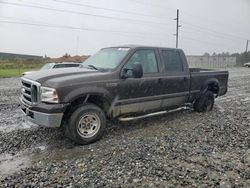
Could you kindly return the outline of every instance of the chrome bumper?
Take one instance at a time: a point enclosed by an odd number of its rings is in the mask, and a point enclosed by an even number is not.
[[[38,125],[46,127],[59,127],[61,126],[62,116],[63,118],[63,113],[52,113],[54,114],[43,113],[35,111],[30,110],[26,105],[25,106],[21,100],[21,109],[22,111],[30,121]]]

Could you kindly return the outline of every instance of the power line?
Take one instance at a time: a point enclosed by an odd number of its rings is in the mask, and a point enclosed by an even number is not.
[[[209,31],[215,33],[225,36],[226,35],[232,37],[243,39],[245,40],[245,38],[238,36],[226,33],[215,31],[217,30],[213,30],[209,28],[198,26],[200,25],[196,25],[188,22],[184,22],[182,23],[187,24],[191,27],[193,27],[197,29],[197,28],[205,31]]]
[[[99,32],[107,32],[117,34],[120,36],[133,37],[139,38],[150,39],[150,38],[156,40],[156,39],[162,41],[167,39],[160,38],[157,38],[159,37],[157,34],[157,37],[142,36],[141,35],[141,34],[136,33],[119,31],[107,30],[98,29],[88,28],[76,27],[60,25],[52,25],[48,24],[34,23],[20,22],[12,21],[0,20],[0,23],[14,24],[23,25],[35,26],[53,28],[65,29],[76,30],[90,31]],[[222,45],[221,44],[209,42],[208,41],[198,40],[194,38],[183,36],[181,37],[184,39],[186,39],[195,42],[204,43],[214,46]],[[225,45],[222,46],[225,47]],[[138,35],[140,36],[135,36]]]
[[[34,20],[19,18],[7,16],[0,16],[0,20],[1,18],[6,19],[10,19],[16,21],[32,22],[34,22]],[[38,22],[35,23],[45,24],[47,23],[43,22],[38,21]]]
[[[165,6],[158,5],[151,3],[146,3],[136,0],[129,0],[132,1],[134,3],[146,5],[147,6],[160,8],[166,10],[167,9],[173,11],[177,10],[176,9],[167,7]]]
[[[186,39],[194,42],[205,43],[212,46],[217,46],[215,47],[219,46],[223,47],[227,46],[228,48],[228,45],[225,45],[217,43],[209,42],[210,41],[199,40],[194,38],[183,36],[181,37],[184,39]],[[233,47],[235,46],[231,46],[229,47]]]
[[[24,7],[29,8],[34,8],[46,10],[60,12],[66,13],[77,14],[88,16],[101,18],[117,20],[130,21],[126,23],[138,22],[141,23],[145,23],[150,24],[163,26],[167,25],[171,25],[171,24],[155,22],[139,20],[127,18],[116,17],[108,16],[93,14],[82,12],[69,10],[53,8],[39,6],[35,5],[25,4],[18,3],[6,2],[0,1],[0,3],[5,4],[11,5]]]
[[[49,5],[45,5],[41,3],[36,2],[36,3],[25,0],[16,0],[19,1],[30,4],[34,5],[47,6],[45,7],[55,8]]]
[[[223,22],[219,22],[218,20],[213,20],[202,15],[200,15],[198,16],[192,13],[187,12],[189,11],[182,10],[182,13],[193,18],[201,20],[203,22],[205,21],[203,20],[210,22],[210,23],[214,23],[216,26],[221,25],[219,26],[223,25]]]
[[[219,24],[219,26],[224,26],[224,28],[228,28],[228,26],[232,28],[232,27],[234,28],[236,28],[231,25],[230,26],[227,24],[225,24],[225,22],[212,19],[211,20],[209,16],[209,18],[199,14],[199,16],[198,16],[194,14],[190,13],[187,11],[182,10],[183,14],[187,15],[191,17],[202,21],[203,23],[205,19],[206,23],[207,21],[216,25],[215,26],[216,28]],[[241,31],[240,32],[243,34]],[[233,23],[232,21],[231,23]]]
[[[154,34],[154,36],[157,36],[157,37],[148,36],[145,36],[145,34],[147,35],[147,33],[143,33],[128,32],[120,31],[110,30],[106,30],[90,28],[77,27],[61,25],[56,25],[48,24],[38,23],[32,22],[34,23],[22,22],[12,21],[0,20],[0,23],[14,24],[23,25],[36,26],[52,28],[59,28],[63,29],[80,30],[88,31],[103,32],[107,32],[122,35],[120,34],[125,35],[132,36],[136,37],[149,39],[151,38],[156,39],[163,40],[163,37],[161,38],[156,38],[160,36]],[[143,34],[144,36],[142,36]]]
[[[162,37],[158,35],[149,33],[142,33],[125,31],[111,30],[107,30],[90,28],[86,28],[70,26],[60,25],[50,24],[42,22],[30,22],[33,20],[25,20],[17,18],[10,17],[0,16],[0,18],[7,18],[17,20],[26,21],[30,21],[28,22],[20,22],[12,21],[0,20],[1,23],[6,23],[24,25],[37,26],[53,28],[58,28],[76,30],[94,31],[99,32],[107,32],[132,36],[135,36],[141,38],[154,39],[157,37],[151,37],[153,36],[157,36],[159,40],[160,39],[165,39],[162,33]],[[183,36],[182,37],[182,38],[198,42],[203,43],[204,43],[216,46],[221,44],[210,42],[189,37]]]
[[[181,37],[188,40],[196,41],[197,42],[204,43],[212,45],[214,45],[214,46],[219,44],[215,43],[202,40],[200,40],[195,38],[183,36]]]
[[[108,8],[99,7],[85,4],[73,2],[66,1],[60,0],[53,0],[56,2],[61,3],[74,5],[90,8],[94,9],[103,10],[115,12],[120,13],[127,14],[132,15],[130,14],[136,15],[148,17],[155,18],[166,19],[163,17],[152,15],[145,14],[129,11],[119,10]]]
[[[214,37],[221,39],[223,39],[221,38],[234,41],[238,40],[237,41],[241,40],[241,41],[244,39],[235,38],[223,35],[224,34],[219,34],[209,31],[202,29],[197,28],[183,24],[182,26],[184,34],[185,33],[194,33],[194,32],[203,34],[206,33],[211,36]]]
[[[219,46],[217,45],[222,46],[224,47],[229,45],[227,43],[227,45],[216,43],[209,41],[200,40],[196,38],[186,37],[187,36],[182,36],[182,38],[197,42],[202,43],[208,44],[214,46]],[[222,38],[224,37],[222,37],[217,35],[213,35],[221,39]],[[224,38],[227,39],[235,40],[236,39],[228,38]],[[187,33],[187,31],[183,31],[183,33]],[[229,46],[233,48],[235,46],[231,46],[231,45]],[[197,30],[202,33],[204,32],[202,31],[201,31]],[[185,26],[181,28],[186,28],[186,26]],[[212,35],[211,32],[210,34]],[[217,39],[216,41],[218,41]]]
[[[60,25],[53,24],[42,22],[34,22],[34,20],[22,19],[13,17],[5,16],[0,16],[0,20],[2,18],[6,19],[5,18],[14,20],[14,21],[2,20],[2,22],[7,23],[7,22],[14,23],[17,21],[22,21],[20,22],[16,22],[17,23],[24,23],[24,25],[27,24],[32,24],[42,26],[51,26],[61,28],[78,29],[89,29],[101,31],[106,32],[104,31],[111,32],[124,33],[129,34],[144,35],[148,37],[148,35],[155,36],[156,36],[156,34],[143,32],[144,33],[136,32],[125,31],[113,30],[107,30],[97,29],[89,28],[83,27],[85,28],[80,27]],[[166,35],[162,33],[161,35]],[[159,34],[161,33],[156,33]],[[40,24],[42,25],[39,25]]]
[[[97,17],[102,18],[110,19],[123,20],[130,21],[129,23],[131,23],[131,21],[137,22],[143,23],[158,24],[162,26],[166,25],[166,23],[151,22],[140,20],[136,20],[128,18],[120,18],[102,15],[90,14],[82,12],[54,8],[50,8],[46,7],[38,6],[37,5],[33,3],[33,5],[16,3],[12,3],[8,2],[0,1],[0,3],[5,4],[19,6],[31,8],[35,8],[53,11],[71,13]],[[232,39],[232,37],[237,38],[243,39],[243,38],[238,36],[220,32],[213,30],[212,30],[209,28],[202,27],[191,23],[185,22],[183,22],[187,24],[184,28],[186,27],[191,29],[194,30],[198,30],[204,32],[202,31],[209,33],[214,36],[216,36],[222,38],[227,38]],[[68,4],[68,3],[77,5],[81,3],[73,3],[66,1],[59,0],[55,0],[53,1],[59,2],[63,2]],[[100,9],[111,10],[120,12],[119,11],[121,10],[117,10],[99,7],[88,5],[86,6],[89,6],[94,7]],[[79,29],[79,27],[71,27],[71,29]],[[138,35],[138,33],[128,33],[128,32],[125,34],[133,34]],[[135,2],[139,3],[139,1],[132,1]],[[127,11],[122,11],[125,12],[130,13]],[[62,28],[62,26],[60,26],[58,27]],[[71,26],[66,26],[66,27],[70,27]],[[86,5],[80,4],[84,6]],[[149,15],[148,15],[146,16],[151,16]],[[33,24],[31,23],[30,23],[28,24]],[[51,27],[51,26],[52,25],[48,26]],[[65,26],[63,26],[64,27],[65,29]],[[21,0],[23,1],[25,0]]]
[[[43,7],[34,5],[34,2],[33,5],[26,4],[14,3],[0,1],[0,3],[11,4],[11,5],[31,7],[32,8],[36,8],[48,10],[55,11],[71,13],[77,14],[81,14],[89,16],[93,16],[97,17],[113,19],[120,20],[128,21],[133,21],[142,23],[155,24],[163,26],[165,25],[169,25],[171,24],[164,23],[152,22],[140,20],[136,20],[127,18],[121,18],[106,16],[99,15],[73,11],[69,10],[65,10],[53,8]],[[219,35],[225,38],[225,35],[229,35],[228,36],[242,39],[244,38],[235,35],[231,35],[229,34],[216,31],[209,28],[201,27],[201,26],[186,22],[182,22],[188,24],[188,26],[186,27],[197,29],[203,30],[203,31],[212,33],[221,34]],[[73,4],[78,4],[80,3],[75,3],[58,0],[53,0],[55,1]],[[133,1],[137,3],[145,4],[145,3],[139,2],[141,1]],[[101,9],[107,9],[105,8],[97,7]],[[146,5],[150,5],[148,4],[146,4]],[[23,1],[25,0],[20,0]],[[96,6],[95,8],[97,8]],[[112,10],[114,10],[113,8]],[[130,23],[132,22],[128,22]],[[244,39],[245,41],[245,38]]]
[[[244,38],[241,36],[234,35],[226,33],[221,32],[214,30],[209,29],[211,28],[201,27],[201,26],[190,23],[185,22],[188,23],[186,24],[192,25],[196,27],[198,27],[202,29],[209,30],[213,32],[218,33],[223,35],[227,35],[232,37],[232,36],[236,38],[240,38],[241,39],[246,40],[246,38]],[[152,3],[146,3],[136,0],[129,0],[134,2],[136,3],[143,4],[149,6],[157,7],[166,10],[164,9],[175,10],[172,8],[168,7],[160,5],[159,5]],[[200,18],[201,21],[200,14],[198,17],[197,16],[197,15],[189,13],[188,11],[183,11],[183,10],[181,11],[185,13],[183,14],[192,15],[190,16],[195,16],[195,18],[196,18]],[[205,20],[211,21],[209,22],[214,22],[221,25],[223,23],[220,23],[216,21],[212,21],[212,20],[205,17],[202,18],[203,22]]]

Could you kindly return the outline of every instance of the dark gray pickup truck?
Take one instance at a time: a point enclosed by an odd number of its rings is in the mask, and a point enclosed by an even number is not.
[[[202,69],[189,69],[186,58],[182,50],[176,49],[157,47],[131,46],[121,46],[101,49],[99,52],[92,56],[83,63],[80,68],[66,68],[42,71],[34,73],[28,74],[21,78],[22,85],[21,92],[21,106],[22,110],[31,121],[41,126],[54,127],[62,127],[67,136],[79,144],[87,144],[95,141],[101,138],[106,126],[106,119],[112,119],[129,120],[139,117],[146,117],[157,114],[160,112],[173,109],[185,105],[192,105],[195,111],[202,112],[212,110],[214,102],[214,98],[223,95],[227,92],[228,75],[228,71],[214,71]]]

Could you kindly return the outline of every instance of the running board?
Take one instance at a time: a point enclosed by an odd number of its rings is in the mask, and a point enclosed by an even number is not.
[[[188,107],[181,107],[176,109],[170,110],[161,111],[157,112],[151,113],[144,115],[133,117],[123,117],[117,119],[120,121],[127,121],[136,120],[149,117],[160,115],[168,113],[177,112],[183,110],[191,109]]]

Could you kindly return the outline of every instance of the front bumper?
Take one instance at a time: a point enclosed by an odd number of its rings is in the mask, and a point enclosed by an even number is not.
[[[36,111],[37,107],[31,107],[27,106],[21,99],[21,109],[23,113],[27,116],[30,121],[41,126],[48,127],[60,127],[64,112],[63,114],[63,112],[65,108],[66,108],[64,104],[60,111],[56,107],[56,111],[52,112],[50,112],[51,110],[51,105],[48,105],[48,109],[50,109],[48,112],[46,108],[43,108],[43,110]],[[42,107],[44,107],[47,105],[42,104]]]

